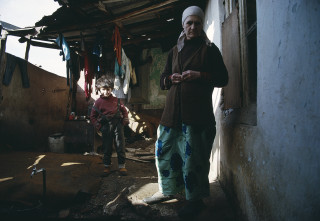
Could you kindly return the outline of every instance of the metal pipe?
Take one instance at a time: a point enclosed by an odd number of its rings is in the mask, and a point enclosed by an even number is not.
[[[43,178],[43,202],[45,202],[46,190],[46,169],[44,168],[42,168],[38,170],[37,171],[36,166],[34,166],[34,167],[31,174],[31,178],[38,173],[42,172]]]

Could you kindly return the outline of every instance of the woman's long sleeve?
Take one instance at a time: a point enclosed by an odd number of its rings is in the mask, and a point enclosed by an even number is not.
[[[170,80],[172,73],[172,60],[173,52],[174,51],[170,50],[168,56],[165,68],[163,72],[160,77],[160,87],[162,90],[166,90],[170,89],[170,88],[172,84],[171,79]]]
[[[210,81],[213,83],[214,87],[222,87],[227,85],[228,81],[228,72],[225,65],[221,54],[218,48],[214,45],[210,47],[210,48],[208,56],[209,60],[208,63],[209,67],[208,68],[209,72],[205,72],[201,73],[201,77],[203,80]]]

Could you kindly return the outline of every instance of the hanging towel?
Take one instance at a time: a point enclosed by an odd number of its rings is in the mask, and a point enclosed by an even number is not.
[[[13,73],[17,64],[18,64],[20,69],[22,82],[24,88],[29,88],[30,86],[29,79],[27,71],[27,61],[25,60],[10,54],[6,53],[7,57],[6,66],[6,68],[3,79],[3,84],[7,86],[9,85],[12,79]]]

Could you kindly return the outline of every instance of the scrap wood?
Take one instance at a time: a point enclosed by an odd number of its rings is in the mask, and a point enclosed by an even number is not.
[[[127,153],[126,152],[126,157],[125,158],[127,159],[136,161],[141,162],[146,162],[144,163],[148,162],[149,164],[150,161],[141,160],[133,155],[133,153],[129,153],[131,152]],[[115,158],[117,157],[117,153],[113,152],[115,153],[112,153],[112,157]]]
[[[150,155],[154,155],[154,153],[152,152],[141,151],[137,151],[136,150],[135,155],[141,156]]]
[[[141,160],[135,157],[126,156],[126,159],[132,160],[140,162],[148,163],[151,161]]]
[[[134,148],[125,148],[127,152],[135,153],[136,149]]]
[[[154,156],[140,156],[139,159],[146,160],[154,160]]]

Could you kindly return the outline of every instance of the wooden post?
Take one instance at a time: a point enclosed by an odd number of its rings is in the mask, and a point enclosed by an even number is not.
[[[29,54],[30,46],[31,39],[28,39],[27,42],[26,50],[25,55],[25,60],[28,61]]]
[[[0,24],[0,37],[1,35],[0,42],[0,80],[1,78],[0,85],[0,103],[2,102],[3,98],[2,92],[2,88],[3,86],[2,81],[6,66],[6,57],[5,53],[6,47],[7,36],[5,32],[4,36],[2,36],[2,27]]]

